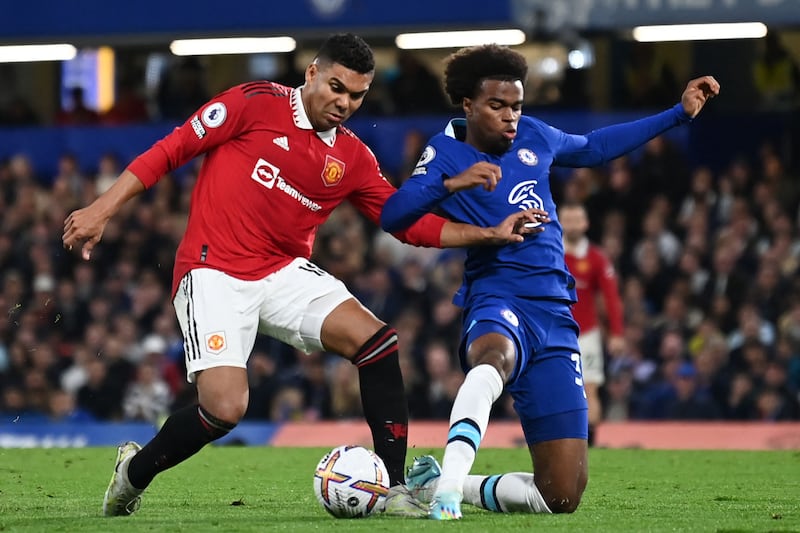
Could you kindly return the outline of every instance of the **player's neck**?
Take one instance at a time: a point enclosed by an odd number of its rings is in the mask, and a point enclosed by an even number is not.
[[[580,251],[584,247],[587,240],[587,236],[582,236],[576,239],[568,239],[566,237],[563,241],[565,252],[569,253],[574,254]]]

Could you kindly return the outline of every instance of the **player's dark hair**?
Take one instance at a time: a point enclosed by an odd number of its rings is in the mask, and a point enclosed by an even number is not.
[[[491,44],[464,48],[452,54],[446,60],[445,75],[445,91],[454,105],[461,105],[464,98],[473,98],[477,93],[480,83],[486,79],[506,81],[526,80],[528,67],[524,56],[504,46]]]
[[[316,59],[321,62],[336,63],[361,74],[367,74],[375,70],[375,64],[373,52],[369,45],[360,37],[351,33],[340,33],[329,36],[322,45],[316,55]]]

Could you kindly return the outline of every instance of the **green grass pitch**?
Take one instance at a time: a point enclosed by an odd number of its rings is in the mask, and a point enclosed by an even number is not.
[[[592,449],[590,453],[590,481],[579,510],[571,515],[498,515],[464,505],[464,518],[459,524],[419,520],[373,517],[357,520],[335,520],[317,504],[312,488],[313,468],[326,450],[305,448],[235,447],[208,447],[186,462],[160,475],[145,493],[140,511],[131,517],[105,518],[101,516],[102,497],[112,471],[116,450],[109,448],[62,449],[0,449],[0,531],[164,532],[357,531],[373,532],[418,531],[537,531],[607,532],[686,531],[697,532],[800,531],[800,451],[744,452],[716,451],[672,451]],[[530,470],[527,450],[481,449],[473,473],[495,473]],[[433,450],[410,450],[409,459]]]

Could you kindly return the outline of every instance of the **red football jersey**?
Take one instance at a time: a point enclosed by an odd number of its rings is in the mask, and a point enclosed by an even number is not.
[[[128,168],[149,188],[163,175],[201,154],[205,154],[192,196],[187,228],[176,254],[173,289],[190,269],[200,267],[214,268],[240,279],[251,280],[259,279],[283,267],[296,257],[310,257],[317,229],[341,202],[348,200],[368,218],[378,225],[382,206],[395,189],[382,175],[373,152],[344,126],[320,133],[313,129],[303,106],[300,91],[267,81],[257,81],[236,86],[214,97],[186,122],[133,161]],[[396,236],[405,242],[425,246],[438,246],[444,219],[430,215]]]
[[[612,335],[620,336],[624,333],[623,324],[622,304],[618,289],[618,282],[614,267],[599,247],[590,243],[587,238],[572,251],[565,252],[565,258],[568,269],[576,281],[577,301],[572,307],[573,316],[580,328],[581,332],[589,331],[599,326],[599,321],[596,298],[598,293],[602,293],[606,312],[609,331]]]

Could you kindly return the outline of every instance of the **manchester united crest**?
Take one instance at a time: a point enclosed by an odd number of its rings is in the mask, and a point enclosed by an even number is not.
[[[211,333],[205,336],[207,350],[212,353],[219,354],[227,348],[227,345],[225,337],[225,333],[222,331]]]
[[[326,157],[325,164],[321,176],[326,187],[339,185],[343,177],[345,169],[345,163],[327,154]]]

